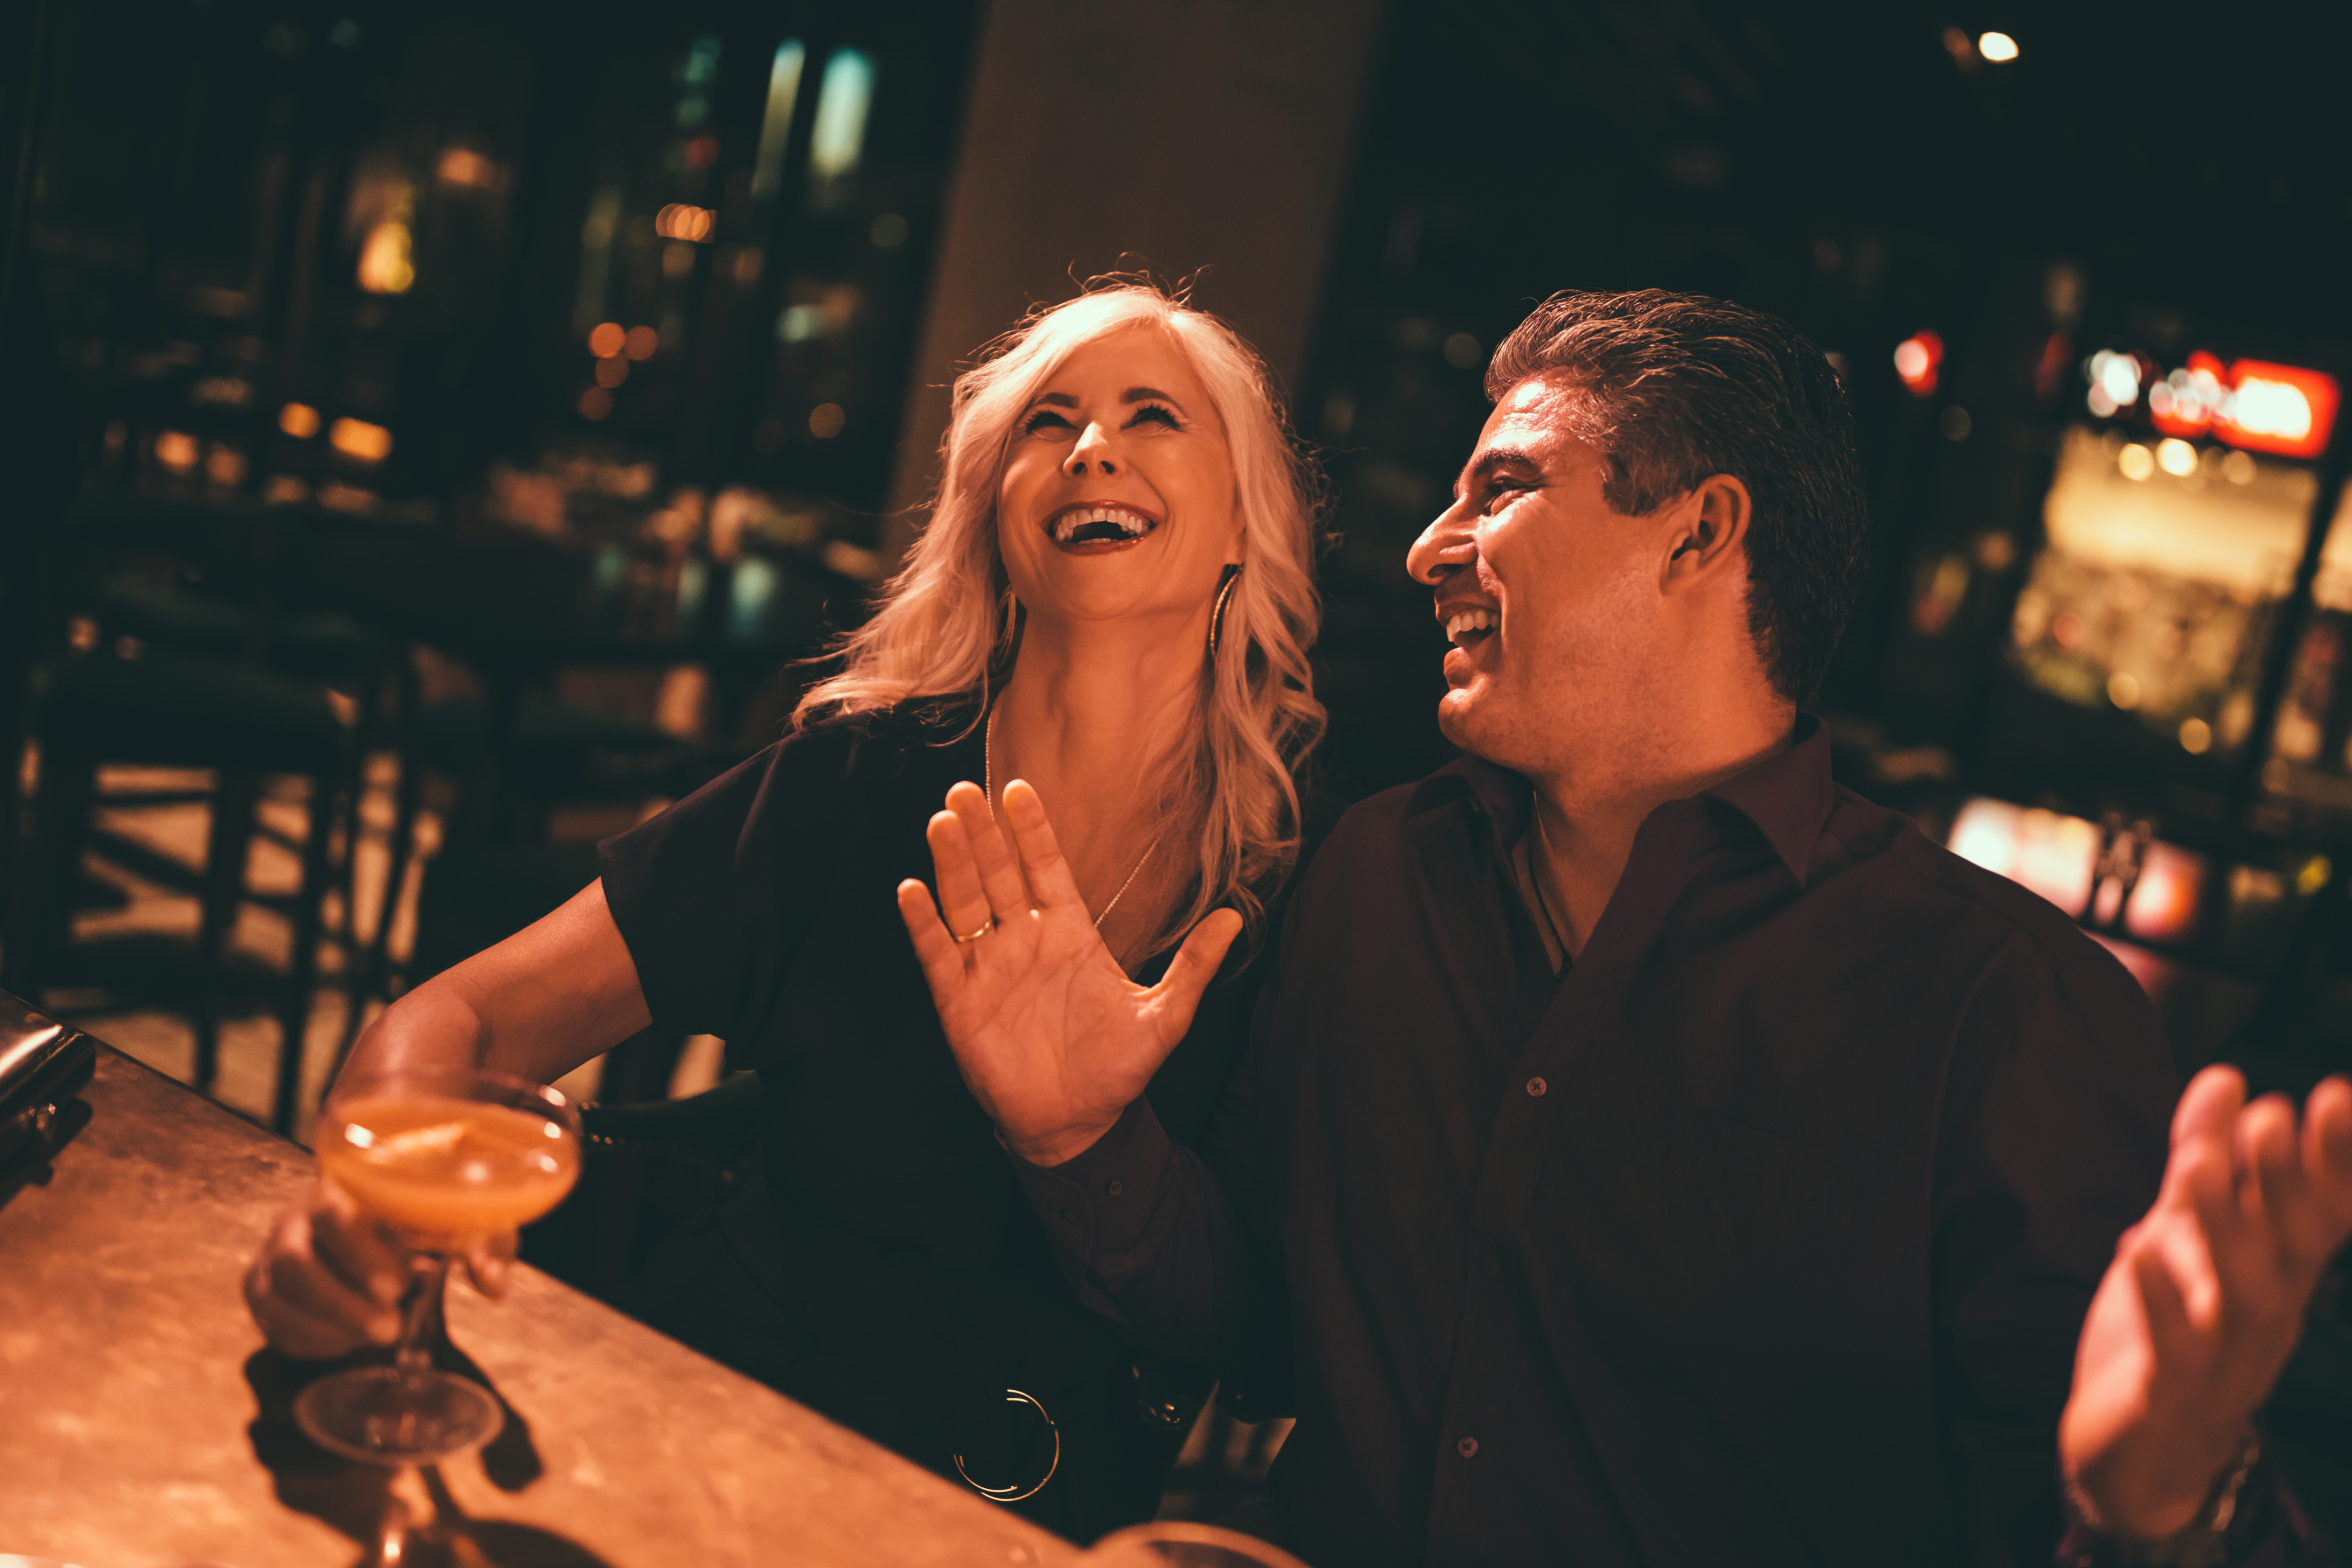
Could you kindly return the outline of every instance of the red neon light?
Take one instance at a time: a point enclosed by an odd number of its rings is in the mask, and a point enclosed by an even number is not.
[[[2242,360],[2230,366],[2228,381],[2232,392],[2212,421],[2214,434],[2234,446],[2294,458],[2316,458],[2326,451],[2341,397],[2336,378],[2318,372],[2258,361]]]
[[[2185,367],[2149,386],[2146,402],[2151,423],[2164,435],[2193,438],[2206,434],[2228,394],[2225,367],[2210,354],[2200,351],[2191,353]]]
[[[1925,398],[1932,395],[1936,390],[1944,346],[1939,335],[1931,330],[1922,330],[1898,344],[1894,353],[1894,363],[1906,387],[1916,397]]]

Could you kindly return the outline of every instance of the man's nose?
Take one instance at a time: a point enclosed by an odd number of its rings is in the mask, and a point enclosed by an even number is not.
[[[1073,477],[1082,477],[1090,473],[1107,475],[1118,473],[1118,459],[1109,436],[1099,423],[1089,422],[1081,432],[1072,452],[1063,464],[1063,472]]]
[[[1433,586],[1454,571],[1468,564],[1475,556],[1475,543],[1465,506],[1458,501],[1433,521],[1408,552],[1407,572],[1414,581]]]

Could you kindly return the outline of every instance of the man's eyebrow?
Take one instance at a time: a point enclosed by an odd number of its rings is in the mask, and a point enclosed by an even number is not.
[[[1533,455],[1526,449],[1514,447],[1490,447],[1478,453],[1455,484],[1453,493],[1457,500],[1470,488],[1489,479],[1496,470],[1512,466],[1522,467],[1540,472],[1541,467]]]

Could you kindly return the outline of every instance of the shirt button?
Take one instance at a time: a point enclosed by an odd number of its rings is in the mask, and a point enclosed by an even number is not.
[[[1532,1098],[1541,1098],[1548,1090],[1548,1084],[1545,1079],[1540,1076],[1534,1076],[1526,1081],[1526,1092]]]
[[[1474,1458],[1478,1450],[1479,1445],[1475,1437],[1465,1436],[1459,1440],[1456,1446],[1459,1453],[1465,1459]]]
[[[1108,1194],[1115,1196],[1123,1194],[1123,1182],[1118,1179],[1112,1179],[1107,1183],[1107,1190]]]
[[[1080,1210],[1075,1207],[1064,1207],[1059,1212],[1060,1216],[1064,1221],[1074,1225],[1079,1223],[1083,1217]]]

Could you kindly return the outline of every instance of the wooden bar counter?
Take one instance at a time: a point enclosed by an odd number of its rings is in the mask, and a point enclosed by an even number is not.
[[[103,1049],[85,1100],[91,1116],[41,1171],[0,1181],[0,1551],[110,1568],[347,1568],[371,1551],[391,1475],[325,1456],[292,1423],[290,1397],[312,1372],[267,1351],[242,1302],[239,1280],[269,1219],[310,1180],[311,1157],[121,1055]],[[571,1568],[789,1563],[814,1568],[1047,1568],[1077,1561],[1079,1550],[529,1268],[518,1268],[507,1300],[488,1303],[454,1280],[447,1296],[451,1340],[510,1409],[507,1430],[489,1447],[421,1478],[461,1535],[453,1562]]]

